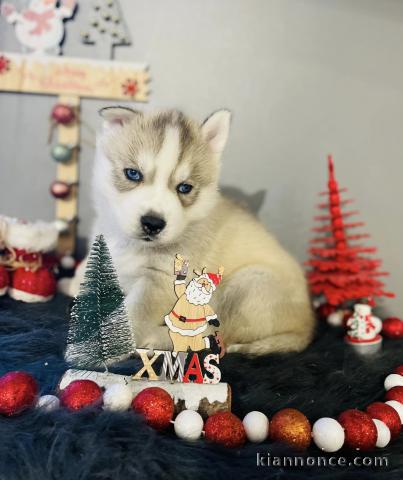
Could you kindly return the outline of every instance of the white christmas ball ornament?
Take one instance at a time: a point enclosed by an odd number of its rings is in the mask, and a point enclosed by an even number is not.
[[[385,378],[384,385],[385,389],[388,390],[396,386],[403,386],[403,376],[398,374],[390,374]]]
[[[398,401],[394,400],[389,400],[384,403],[389,405],[396,410],[399,415],[402,426],[403,424],[403,404]]]
[[[327,319],[327,323],[332,326],[337,327],[342,326],[345,312],[342,310],[337,310],[329,315],[328,315]]]
[[[322,450],[326,452],[335,452],[341,449],[344,443],[345,437],[344,429],[339,422],[332,418],[328,417],[324,417],[317,420],[314,424],[312,430],[312,434],[313,440],[317,447]]]
[[[53,395],[44,395],[39,398],[37,402],[36,407],[48,412],[58,409],[60,405],[60,401],[59,401],[58,397],[57,397]]]
[[[70,270],[74,269],[76,263],[74,257],[70,255],[66,255],[61,258],[60,263],[63,269]]]
[[[133,398],[133,394],[130,387],[124,384],[120,384],[112,384],[107,387],[103,395],[103,410],[120,411],[124,411],[128,410],[131,404]]]
[[[386,447],[389,443],[391,438],[391,434],[389,429],[385,423],[380,420],[376,419],[372,419],[377,429],[377,436],[376,447],[381,448],[382,448]]]
[[[243,420],[243,424],[245,431],[247,437],[249,441],[254,443],[258,443],[262,442],[267,439],[269,431],[269,421],[266,415],[261,412],[257,411],[252,411],[245,416]]]
[[[200,438],[202,431],[204,423],[202,417],[198,412],[191,410],[184,410],[179,413],[175,419],[174,424],[174,429],[177,436],[182,439],[187,440],[196,440]]]

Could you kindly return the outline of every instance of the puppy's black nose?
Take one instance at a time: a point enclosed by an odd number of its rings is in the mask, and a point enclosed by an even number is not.
[[[148,235],[153,236],[154,236],[158,234],[163,230],[166,225],[166,222],[161,218],[154,216],[150,215],[146,215],[141,217],[141,223],[143,231]]]

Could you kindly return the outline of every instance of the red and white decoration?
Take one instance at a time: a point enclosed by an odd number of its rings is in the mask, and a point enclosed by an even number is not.
[[[45,302],[52,298],[56,290],[56,281],[53,273],[48,267],[46,253],[55,249],[58,237],[58,231],[54,223],[41,221],[33,222],[28,222],[5,216],[0,216],[0,243],[5,249],[0,259],[3,265],[0,265],[0,294],[8,293],[12,298],[26,302]]]
[[[367,451],[376,447],[383,448],[400,436],[403,422],[403,403],[398,400],[388,400],[384,402],[375,402],[367,406],[366,411],[355,409],[349,409],[341,413],[336,420],[329,417],[320,418],[311,426],[305,415],[296,409],[286,408],[276,412],[270,421],[262,412],[254,411],[247,414],[242,421],[230,411],[217,412],[209,416],[203,426],[203,419],[197,411],[188,409],[178,414],[174,421],[174,403],[171,394],[159,387],[146,387],[133,397],[133,392],[123,384],[107,386],[105,393],[98,384],[91,380],[73,380],[60,391],[59,396],[61,406],[74,411],[89,407],[103,407],[107,409],[120,411],[132,409],[143,416],[147,424],[158,430],[165,430],[173,423],[175,432],[179,438],[190,441],[196,441],[204,433],[206,440],[231,448],[239,448],[248,440],[252,442],[263,442],[269,438],[275,441],[282,441],[299,450],[305,450],[313,440],[316,446],[323,451],[333,453],[345,446],[355,450]],[[58,398],[50,394],[37,399],[38,387],[34,378],[25,372],[10,372],[0,378],[0,414],[12,417],[33,406],[49,411],[59,408]],[[396,388],[400,388],[400,379],[395,381],[386,395]],[[396,368],[393,375],[402,376],[403,365]],[[389,386],[391,375],[384,383]]]
[[[60,3],[55,0],[31,0],[28,8],[18,12],[13,4],[4,1],[1,6],[1,13],[6,19],[8,23],[14,25],[16,36],[23,48],[36,54],[43,54],[51,52],[56,54],[60,54],[60,46],[63,40],[64,36],[65,21],[73,16],[75,8],[77,4],[77,0],[62,0]]]
[[[368,304],[356,304],[354,307],[354,311],[353,316],[348,319],[346,325],[348,329],[345,341],[355,349],[359,353],[373,353],[379,350],[383,339],[379,333],[382,329],[382,321],[378,318],[372,315],[371,308]]]

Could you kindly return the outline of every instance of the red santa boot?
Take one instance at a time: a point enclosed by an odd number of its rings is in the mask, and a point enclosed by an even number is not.
[[[15,269],[12,275],[11,283],[8,293],[12,298],[26,302],[44,302],[50,300],[56,292],[56,282],[52,271],[42,265],[44,264],[43,254],[52,250],[55,248],[58,236],[58,232],[53,223],[41,222],[30,223],[21,221],[14,219],[8,219],[8,223],[7,230],[5,235],[6,243],[14,259],[12,265]]]
[[[6,269],[3,265],[0,265],[0,296],[2,296],[6,294],[9,286],[9,275]]]

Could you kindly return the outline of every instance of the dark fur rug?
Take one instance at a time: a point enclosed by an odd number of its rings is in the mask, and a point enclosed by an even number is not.
[[[256,452],[271,457],[287,455],[299,456],[284,446],[267,442],[261,445],[246,445],[242,450],[230,450],[207,444],[203,439],[193,444],[181,441],[171,432],[160,434],[146,426],[140,417],[132,413],[116,413],[93,411],[85,411],[72,414],[62,409],[48,414],[30,410],[15,418],[0,418],[0,480],[37,480],[60,479],[73,480],[96,479],[102,480],[141,479],[250,479],[267,478],[286,479],[314,477],[323,479],[354,478],[403,479],[403,436],[387,448],[359,456],[386,456],[389,467],[279,467],[256,467]],[[342,332],[320,325],[315,342],[303,353],[249,358],[239,355],[227,355],[222,362],[223,378],[233,387],[233,411],[241,417],[250,410],[260,410],[270,416],[283,407],[295,407],[304,412],[312,422],[323,416],[337,416],[344,408],[363,408],[372,401],[381,400],[384,394],[383,383],[385,377],[399,364],[403,364],[403,342],[386,340],[381,354],[366,360],[353,355],[343,344]],[[60,297],[45,305],[26,305],[4,297],[0,301],[0,374],[13,370],[25,370],[33,374],[39,382],[42,394],[52,393],[66,368],[63,358],[67,323],[68,299]],[[304,455],[319,457],[323,455],[314,445]],[[342,450],[336,453],[336,457],[345,456],[349,463],[354,453]]]

